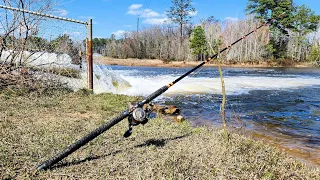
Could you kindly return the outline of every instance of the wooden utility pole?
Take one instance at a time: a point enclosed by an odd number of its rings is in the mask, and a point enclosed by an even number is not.
[[[93,89],[93,61],[92,44],[92,19],[90,19],[88,20],[87,31],[87,49],[86,47],[87,53],[86,51],[87,57],[87,65],[88,71],[87,69],[88,75],[88,89],[94,90]]]

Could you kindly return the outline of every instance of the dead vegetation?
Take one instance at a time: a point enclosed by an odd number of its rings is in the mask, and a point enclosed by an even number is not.
[[[242,136],[218,129],[198,128],[193,128],[186,122],[177,124],[159,119],[154,119],[144,126],[135,127],[133,134],[129,139],[121,138],[127,127],[126,119],[55,166],[51,170],[35,172],[36,165],[60,151],[68,145],[94,129],[126,108],[128,102],[136,101],[137,97],[107,94],[93,95],[85,91],[81,92],[46,96],[16,96],[0,95],[0,179],[217,179],[319,179],[319,169],[311,169],[298,162],[275,149]]]
[[[50,77],[50,75],[47,75],[42,72],[33,71],[33,70],[26,67],[16,67],[9,65],[2,64],[4,65],[0,65],[0,92],[3,95],[14,96],[18,96],[25,95],[36,94],[40,95],[48,93],[50,91],[55,91],[59,90],[60,92],[64,91],[69,92],[71,91],[66,84],[61,82],[57,79]]]

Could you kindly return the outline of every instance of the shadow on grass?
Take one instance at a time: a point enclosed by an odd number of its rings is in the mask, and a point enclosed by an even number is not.
[[[122,152],[128,150],[126,149],[124,150],[118,150],[114,152],[103,155],[97,156],[91,156],[81,160],[75,160],[77,161],[59,163],[50,168],[51,170],[60,168],[67,167],[80,164],[85,162],[90,161],[96,160],[107,157],[111,155],[115,155]],[[191,135],[191,133],[189,133],[184,135],[175,137],[174,138],[158,139],[150,139],[141,144],[134,146],[134,148],[139,148],[153,145],[159,148],[162,147],[164,147],[167,143],[169,141],[181,139],[187,137]]]
[[[153,145],[157,147],[161,147],[165,146],[168,141],[176,140],[184,138],[190,135],[191,133],[187,134],[181,136],[178,136],[173,138],[161,139],[150,139],[145,142],[145,143],[138,145],[135,146],[135,148],[144,147]]]

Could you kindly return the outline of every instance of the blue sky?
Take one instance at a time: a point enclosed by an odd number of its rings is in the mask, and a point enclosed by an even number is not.
[[[120,36],[122,32],[136,30],[137,16],[140,15],[140,28],[147,27],[151,25],[159,24],[167,22],[167,18],[165,12],[171,5],[171,0],[65,0],[60,1],[60,5],[56,7],[56,15],[77,19],[85,21],[89,18],[93,18],[93,33],[94,37],[104,37],[102,38],[110,37],[112,33]],[[231,19],[245,19],[245,14],[244,10],[248,0],[193,0],[193,5],[196,9],[196,13],[192,14],[192,22],[196,24],[202,19],[213,16],[220,20]],[[308,6],[318,14],[320,14],[320,5],[319,0],[294,0],[295,3],[299,5],[305,4]]]

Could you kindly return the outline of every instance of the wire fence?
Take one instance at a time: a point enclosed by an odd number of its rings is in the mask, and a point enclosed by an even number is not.
[[[88,87],[89,81],[87,63],[88,58],[92,58],[92,54],[88,49],[88,40],[87,36],[89,32],[92,38],[91,29],[88,24],[91,23],[54,16],[36,12],[0,5],[0,90],[11,86],[22,85],[32,88],[67,87],[75,90]]]

